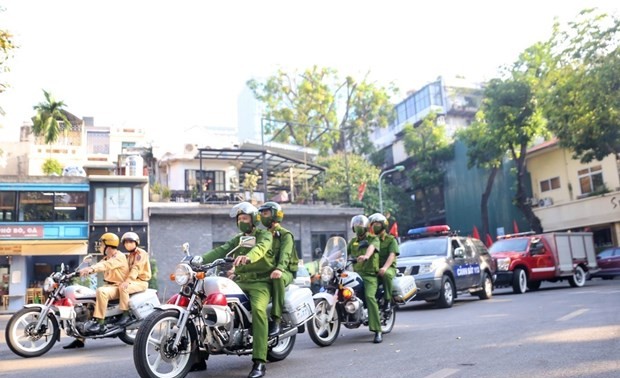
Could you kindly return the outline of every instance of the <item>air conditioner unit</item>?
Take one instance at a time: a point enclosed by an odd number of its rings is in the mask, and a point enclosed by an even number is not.
[[[187,154],[196,155],[198,151],[198,149],[196,145],[194,144],[185,144],[184,153]]]
[[[552,198],[548,197],[546,197],[539,200],[538,204],[540,207],[544,207],[553,205],[553,201]]]
[[[528,198],[529,202],[532,207],[538,207],[539,205],[539,199],[535,197],[530,197],[532,198]]]

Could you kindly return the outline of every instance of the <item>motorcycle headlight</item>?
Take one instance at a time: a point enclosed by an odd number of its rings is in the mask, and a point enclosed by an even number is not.
[[[174,279],[177,284],[182,286],[185,285],[190,282],[193,272],[189,265],[185,264],[180,264],[176,266],[174,274]]]
[[[321,280],[325,282],[329,282],[334,276],[334,272],[332,268],[328,266],[323,266],[320,272]]]
[[[510,262],[510,258],[498,258],[497,261],[497,270],[500,271],[505,271],[509,270]]]
[[[55,287],[55,283],[53,278],[52,277],[48,277],[44,280],[43,287],[43,291],[48,293],[53,291]]]

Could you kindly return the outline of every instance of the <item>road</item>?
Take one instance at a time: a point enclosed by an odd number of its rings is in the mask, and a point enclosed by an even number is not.
[[[607,281],[591,280],[582,288],[570,288],[567,283],[544,283],[539,291],[516,295],[508,289],[496,290],[492,299],[484,301],[468,295],[461,296],[451,309],[437,309],[424,302],[414,302],[399,310],[393,332],[385,336],[382,344],[372,344],[372,334],[363,328],[353,330],[341,329],[341,335],[334,345],[324,348],[316,347],[306,333],[298,336],[294,351],[284,361],[267,364],[267,377],[313,378],[327,376],[331,378],[350,377],[412,377],[416,378],[501,377],[571,378],[576,377],[609,378],[620,376],[620,279]],[[137,376],[132,360],[132,348],[115,339],[87,341],[86,348],[72,351],[61,348],[71,340],[65,336],[46,356],[30,359],[19,358],[8,349],[4,339],[4,329],[9,317],[3,314],[0,318],[0,377],[111,377],[120,378]],[[190,373],[188,377],[246,377],[251,367],[251,357],[213,356],[208,361],[208,371]]]

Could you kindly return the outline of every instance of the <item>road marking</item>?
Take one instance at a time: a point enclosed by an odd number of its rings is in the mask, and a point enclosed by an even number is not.
[[[443,369],[425,377],[423,378],[443,378],[448,377],[460,371],[458,369],[454,369],[446,368],[447,369]]]
[[[569,320],[573,318],[581,315],[590,310],[588,309],[580,309],[566,315],[556,320],[559,321],[564,321]]]

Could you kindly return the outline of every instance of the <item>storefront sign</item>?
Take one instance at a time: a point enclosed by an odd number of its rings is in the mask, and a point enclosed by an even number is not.
[[[24,225],[26,226],[0,226],[0,239],[28,238],[43,238],[43,226],[39,226],[29,225],[31,226]]]

